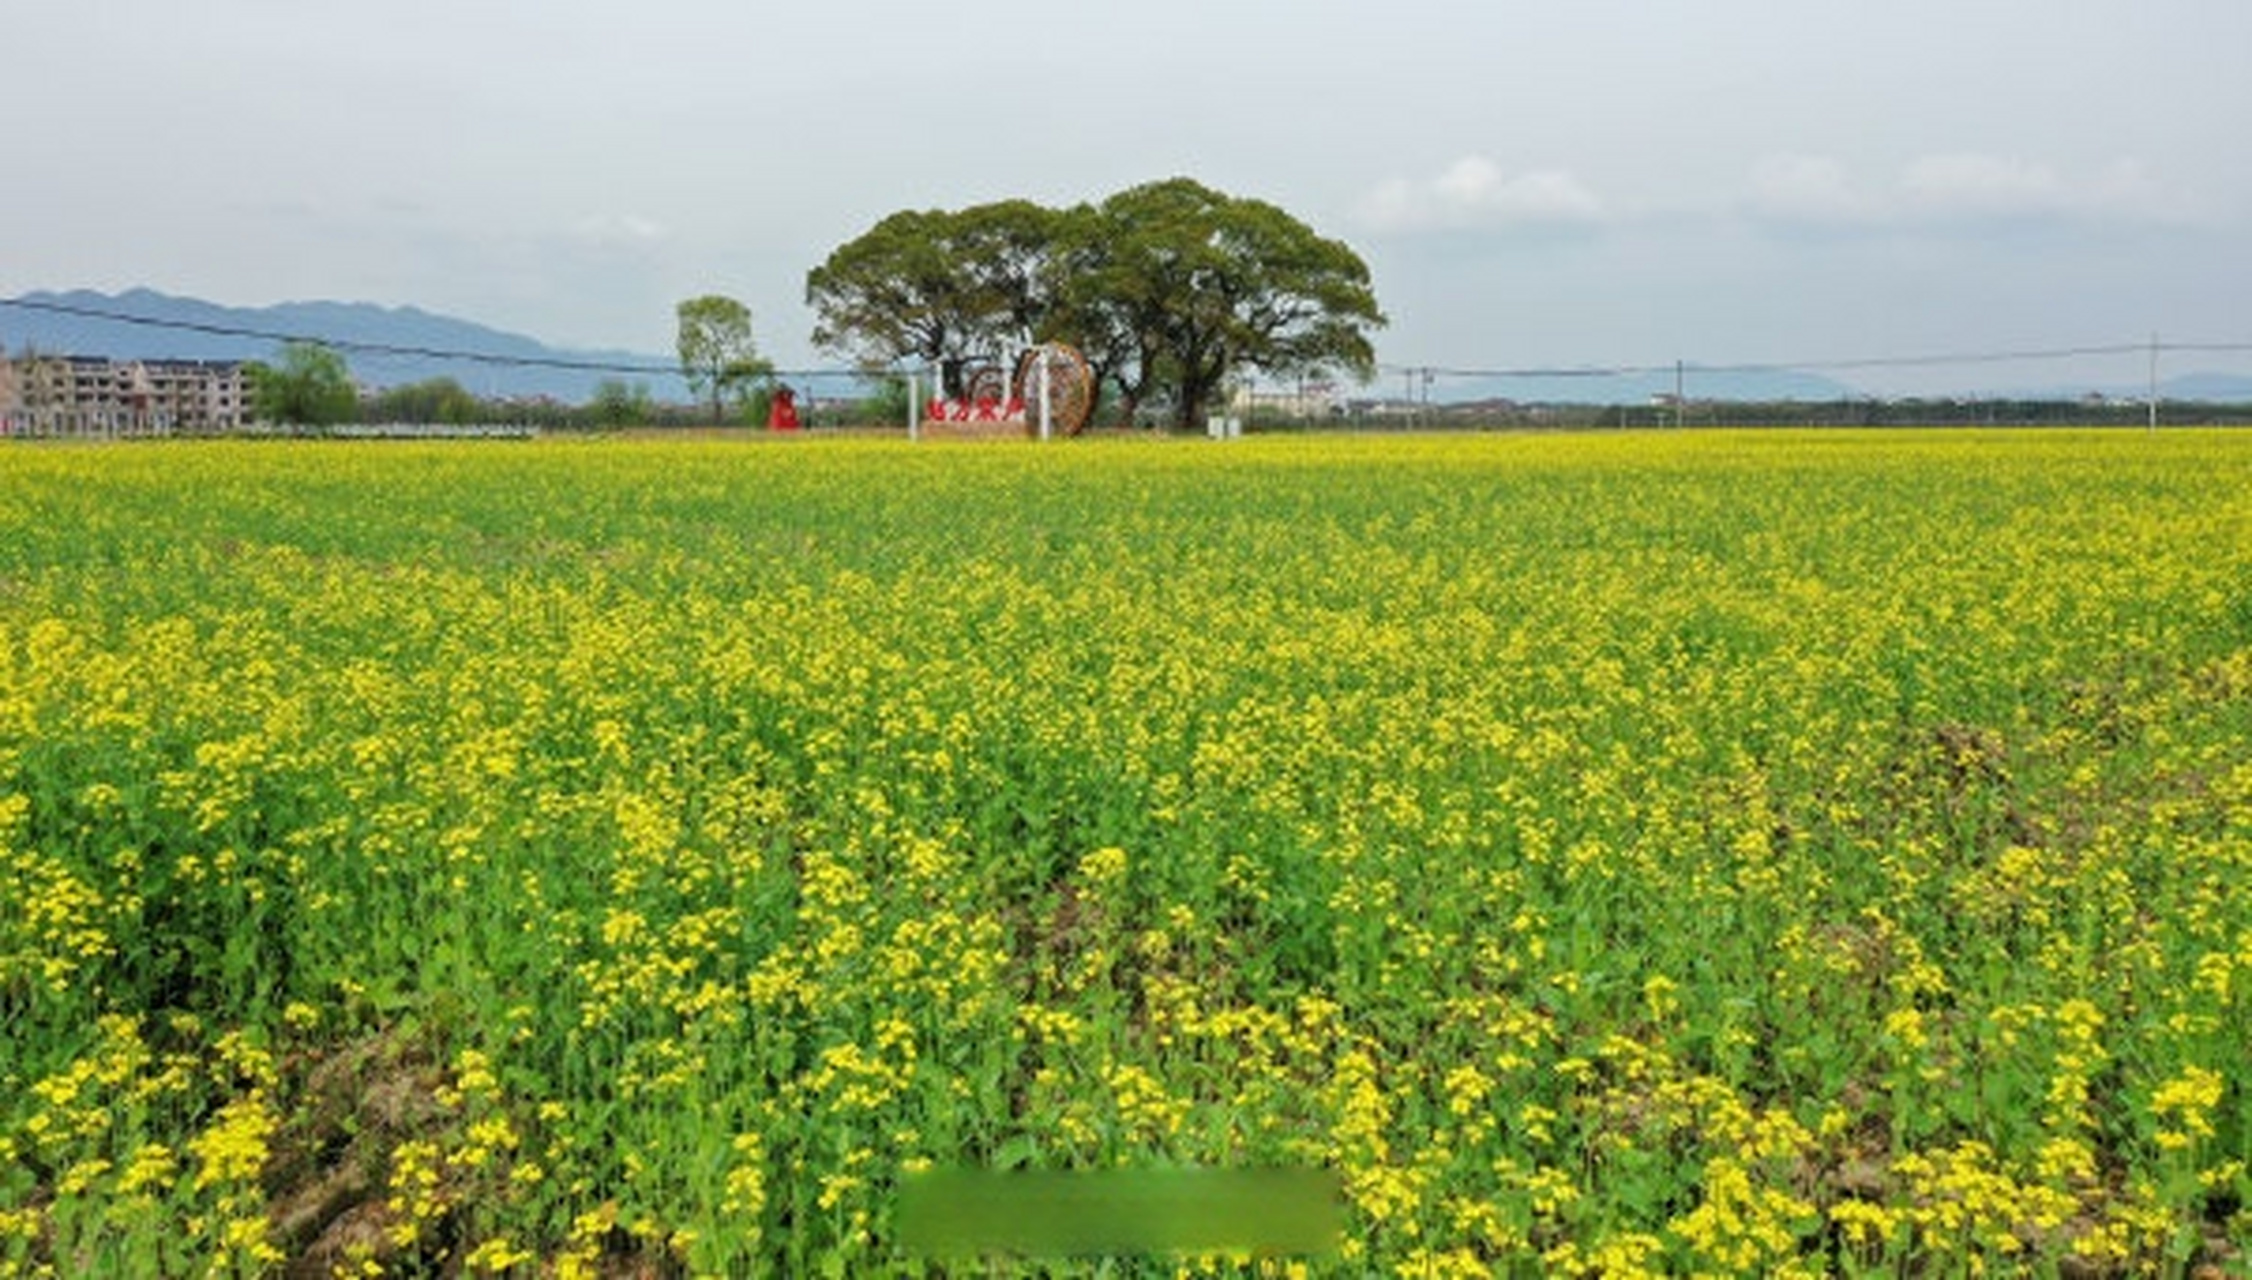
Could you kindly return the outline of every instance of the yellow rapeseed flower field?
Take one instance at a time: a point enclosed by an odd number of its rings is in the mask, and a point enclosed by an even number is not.
[[[1235,1275],[2245,1273],[2252,1186],[2252,435],[2065,432],[1733,433],[931,447],[892,442],[171,445],[0,449],[0,1274]],[[931,1169],[1113,1170],[1318,1168],[1336,1179],[1345,1233],[1328,1254],[919,1259],[894,1230],[901,1180]]]

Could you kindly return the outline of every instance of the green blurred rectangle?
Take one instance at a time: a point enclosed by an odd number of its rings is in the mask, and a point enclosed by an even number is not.
[[[1287,1169],[1176,1169],[1168,1170],[1034,1171],[935,1170],[903,1178],[898,1205],[899,1242],[907,1252],[939,1257],[997,1253],[1036,1256],[1232,1253],[1295,1255],[1327,1253],[1337,1247],[1342,1223],[1342,1205],[1337,1178],[1323,1171]]]

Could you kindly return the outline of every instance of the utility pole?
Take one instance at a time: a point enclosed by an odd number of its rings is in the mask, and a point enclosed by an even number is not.
[[[1050,367],[1044,350],[1038,359],[1037,370],[1037,393],[1039,398],[1038,417],[1039,438],[1043,443],[1052,440],[1051,413],[1050,403],[1051,397]]]
[[[2158,380],[2159,336],[2154,330],[2151,335],[2148,354],[2148,375],[2147,422],[2146,433],[2154,434],[2157,428],[2159,411]]]

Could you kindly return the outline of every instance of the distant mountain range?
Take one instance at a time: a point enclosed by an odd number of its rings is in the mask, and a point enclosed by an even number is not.
[[[686,387],[669,357],[614,350],[574,350],[552,347],[533,338],[414,308],[328,301],[292,302],[257,308],[230,307],[139,288],[114,295],[91,291],[36,292],[0,302],[0,350],[137,359],[272,360],[286,338],[310,338],[339,347],[357,379],[378,389],[449,376],[480,397],[550,397],[572,403],[585,402],[607,378],[645,384],[659,400],[686,400]]]
[[[1435,402],[1468,402],[1506,400],[1522,404],[1640,404],[1675,393],[1675,378],[1671,369],[1661,372],[1499,375],[1438,375],[1432,383],[1429,397]],[[1787,370],[1737,371],[1702,371],[1690,366],[1681,380],[1682,395],[1691,400],[1827,403],[1860,398],[1863,393],[1848,385],[1823,376]],[[1381,381],[1371,385],[1366,394],[1381,395],[1387,391]]]
[[[583,404],[606,379],[645,384],[659,401],[686,401],[689,393],[670,356],[615,350],[575,350],[550,346],[534,338],[415,308],[329,301],[293,302],[258,308],[230,307],[141,288],[113,295],[94,291],[36,292],[0,301],[0,352],[25,350],[126,359],[271,360],[287,337],[323,340],[342,349],[357,379],[378,389],[449,376],[480,397],[541,397]],[[1640,404],[1675,392],[1672,369],[1630,373],[1506,375],[1439,374],[1426,391],[1436,404],[1510,399],[1518,403]],[[1681,385],[1690,400],[1828,403],[1868,398],[1867,392],[1824,375],[1794,370],[1705,371],[1689,365]],[[2252,375],[2187,371],[2161,381],[2162,397],[2185,401],[2252,403]],[[1979,398],[2078,399],[2092,392],[2117,400],[2140,400],[2145,387],[2083,385],[1992,391]],[[855,378],[842,375],[811,378],[814,394],[862,394]],[[1356,398],[1384,399],[1404,389],[1381,378],[1356,394]],[[1426,389],[1410,381],[1408,399],[1422,398]]]
[[[2236,404],[2252,403],[2252,376],[2217,373],[2192,373],[2160,380],[2159,387],[2160,395],[2166,399]],[[2130,399],[2144,397],[2145,389],[2113,388],[2103,392],[2115,398]]]

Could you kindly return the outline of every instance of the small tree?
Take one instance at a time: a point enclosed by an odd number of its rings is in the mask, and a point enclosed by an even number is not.
[[[773,366],[758,356],[752,334],[751,310],[739,301],[721,295],[707,295],[678,303],[678,354],[683,373],[695,393],[709,401],[713,423],[726,421],[725,401],[742,398],[753,386],[771,375]]]
[[[252,364],[246,369],[252,384],[252,408],[256,419],[297,427],[323,427],[349,421],[357,411],[357,394],[344,358],[332,349],[315,341],[291,341],[282,348],[277,365]]]
[[[654,407],[647,383],[638,381],[629,384],[622,379],[604,379],[599,385],[589,406],[589,413],[595,424],[603,428],[615,430],[649,423]]]
[[[872,424],[898,424],[906,421],[910,413],[910,388],[906,378],[892,374],[877,381],[870,393],[860,401],[858,408],[861,421]]]
[[[455,378],[438,377],[391,388],[374,397],[367,408],[372,420],[432,424],[462,425],[490,416],[491,410]]]

